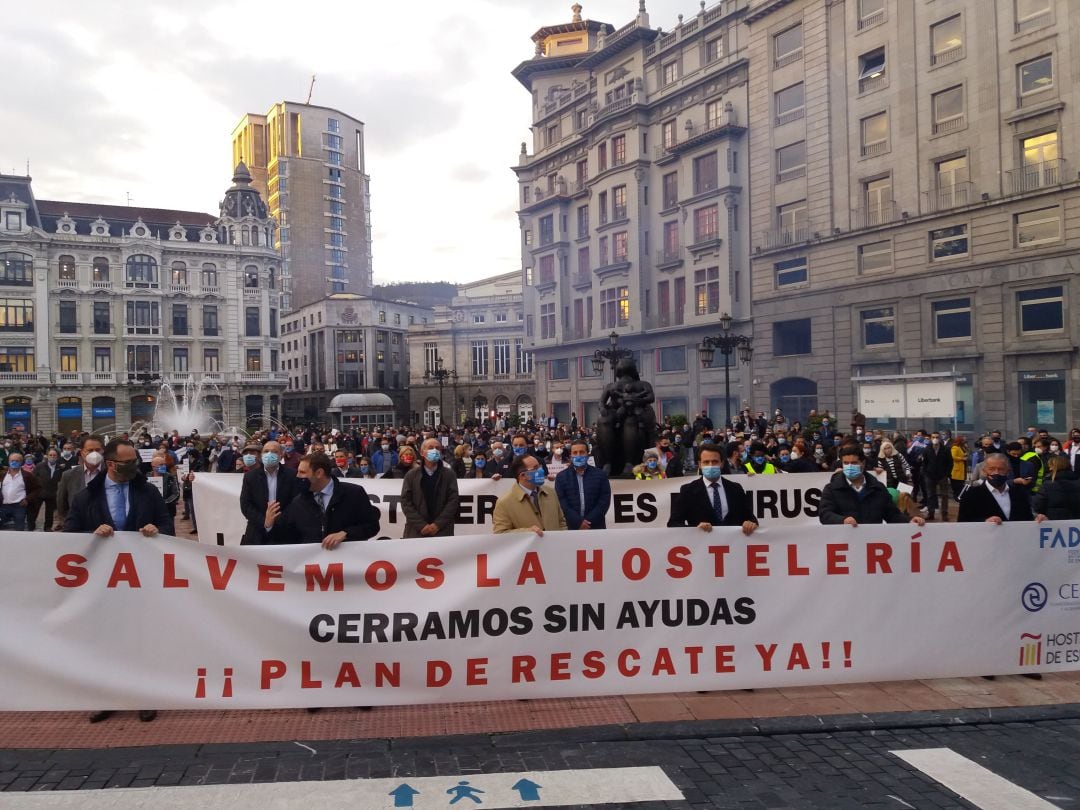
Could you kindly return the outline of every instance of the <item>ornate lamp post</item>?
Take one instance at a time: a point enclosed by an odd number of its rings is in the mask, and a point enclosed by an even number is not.
[[[619,348],[618,343],[619,336],[614,330],[609,336],[610,348],[606,349],[597,349],[595,352],[591,362],[594,370],[598,375],[603,373],[605,361],[609,361],[612,371],[614,380],[616,365],[620,359],[629,358],[633,356],[632,351],[624,348]]]
[[[447,380],[450,380],[454,386],[456,386],[458,377],[456,370],[447,370],[443,368],[443,359],[437,355],[434,364],[434,368],[425,371],[424,376],[425,382],[429,384],[433,382],[437,384],[439,388],[439,419],[444,420],[443,399],[443,389]]]
[[[701,345],[698,349],[703,368],[710,367],[717,350],[724,356],[726,425],[731,425],[730,392],[730,356],[737,351],[739,359],[743,364],[749,364],[753,355],[752,337],[731,333],[732,317],[725,312],[721,317],[719,322],[721,330],[720,335],[704,337]]]

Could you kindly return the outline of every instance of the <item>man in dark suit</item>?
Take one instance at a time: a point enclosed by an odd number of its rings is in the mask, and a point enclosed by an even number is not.
[[[93,434],[82,437],[80,444],[78,463],[62,475],[57,488],[56,510],[52,530],[62,531],[67,514],[77,494],[85,489],[86,484],[96,476],[103,473],[104,459],[104,442],[101,436]]]
[[[45,461],[35,466],[34,473],[41,485],[40,501],[37,508],[33,508],[27,515],[28,530],[34,530],[40,505],[43,504],[45,508],[43,531],[51,531],[56,507],[58,486],[63,473],[67,469],[61,462],[59,452],[54,448],[50,448],[47,453]]]
[[[438,439],[430,438],[423,441],[421,464],[409,470],[404,476],[401,493],[401,507],[405,517],[404,538],[410,538],[453,535],[460,502],[457,477],[453,470],[443,464],[441,444]]]
[[[11,522],[15,531],[23,531],[27,529],[27,516],[32,512],[36,514],[35,507],[40,501],[40,483],[33,473],[23,468],[23,453],[12,451],[6,459],[7,468],[0,479],[0,526]]]
[[[900,523],[910,522],[920,526],[924,525],[925,519],[920,516],[909,517],[897,507],[885,486],[875,476],[866,474],[865,465],[866,456],[862,448],[854,444],[842,446],[839,455],[842,467],[823,488],[819,509],[819,522],[826,525],[849,525],[855,527],[861,524]]]
[[[585,441],[574,441],[570,447],[570,466],[558,473],[555,478],[555,489],[569,529],[574,530],[606,529],[606,514],[611,502],[611,487],[607,476],[595,466],[588,464],[589,448]]]
[[[332,476],[333,464],[325,453],[313,453],[301,458],[296,474],[299,492],[283,512],[279,502],[269,502],[262,526],[269,536],[268,541],[275,544],[304,543],[320,543],[325,550],[335,548],[345,541],[367,540],[379,533],[380,512],[371,502],[363,487],[336,481]],[[301,482],[307,482],[306,492]]]
[[[706,532],[711,531],[713,526],[741,526],[743,533],[750,536],[758,526],[757,519],[747,506],[745,492],[741,486],[727,478],[721,478],[722,453],[718,446],[707,443],[700,446],[698,452],[699,465],[702,477],[682,486],[673,500],[671,512],[668,522],[668,527],[696,526]]]
[[[1030,521],[1034,519],[1028,494],[1024,488],[1009,483],[1014,471],[1009,459],[1005,454],[990,454],[983,463],[984,483],[967,488],[961,495],[957,522],[985,522],[999,525],[1006,521]]]
[[[267,535],[264,529],[264,520],[269,504],[276,501],[283,511],[291,502],[297,493],[296,471],[282,464],[283,447],[276,441],[266,441],[261,450],[261,466],[244,473],[240,498],[240,508],[247,522],[241,545],[254,545],[268,543]]]

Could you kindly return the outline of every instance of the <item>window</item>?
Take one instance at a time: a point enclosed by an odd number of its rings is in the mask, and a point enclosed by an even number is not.
[[[804,140],[782,147],[776,150],[776,179],[778,183],[804,177],[806,173],[806,145]]]
[[[697,158],[693,160],[693,186],[695,195],[713,191],[718,188],[718,170],[717,153],[713,152]]]
[[[386,310],[379,310],[377,318],[378,318],[378,323],[382,324],[386,324]],[[384,333],[378,333],[381,334],[386,334]]]
[[[554,339],[556,335],[555,320],[555,303],[540,304],[540,337],[545,340]]]
[[[678,80],[679,76],[679,64],[677,60],[673,60],[663,64],[661,69],[662,73],[662,86],[667,86]]]
[[[109,373],[112,371],[111,350],[109,347],[95,347],[94,352],[94,371],[98,373]]]
[[[587,205],[577,207],[577,226],[578,238],[584,238],[588,236],[589,232],[589,210]]]
[[[613,254],[612,259],[614,263],[625,262],[628,260],[628,232],[624,231],[613,234],[612,241]]]
[[[801,25],[795,25],[773,36],[774,67],[780,67],[786,64],[796,61],[802,57],[802,36]]]
[[[203,305],[202,312],[203,336],[217,336],[219,333],[218,316],[218,307],[215,305]]]
[[[587,159],[582,159],[576,163],[576,181],[580,189],[588,181],[588,163]]]
[[[677,139],[676,120],[672,119],[662,123],[661,127],[662,145],[665,150],[672,150],[677,144]]]
[[[888,151],[888,116],[886,112],[882,112],[863,119],[860,123],[861,133],[861,154],[864,158],[882,154]]]
[[[186,304],[173,304],[172,309],[172,331],[174,335],[188,335],[188,308]]]
[[[0,347],[0,371],[6,372],[25,373],[35,371],[34,349],[24,347]]]
[[[569,379],[569,362],[568,358],[561,358],[559,359],[552,359],[548,361],[548,380],[565,380]]]
[[[520,375],[531,375],[533,372],[533,357],[531,352],[525,351],[523,338],[515,338],[516,373]]]
[[[189,283],[187,264],[181,261],[174,261],[171,266],[171,284],[175,286],[180,286],[187,287]]]
[[[784,321],[778,321],[773,323],[773,356],[807,355],[812,353],[811,318],[803,318]]]
[[[554,243],[553,215],[548,215],[541,218],[539,222],[540,245],[544,246]]]
[[[859,57],[859,66],[858,89],[860,93],[869,92],[887,86],[886,57],[884,46],[864,54]]]
[[[865,203],[865,221],[856,224],[865,227],[871,227],[891,221],[893,205],[891,176],[867,181],[863,183],[863,191]]]
[[[687,370],[686,359],[686,351],[685,346],[672,346],[658,348],[658,371],[663,372],[671,372],[680,371],[684,372]]]
[[[968,203],[968,163],[966,155],[940,161],[935,164],[935,190],[930,193],[934,195],[933,203],[936,211]]]
[[[662,208],[667,209],[674,208],[678,203],[678,184],[676,171],[663,175],[662,182]]]
[[[806,283],[808,279],[808,266],[806,257],[799,257],[774,263],[774,275],[776,288],[792,285]]]
[[[472,320],[473,324],[482,324],[486,322],[486,313],[473,313]],[[544,259],[553,259],[553,257],[544,257],[541,261],[541,279],[543,283],[544,272],[543,271]],[[554,281],[553,274],[551,280]]]
[[[128,345],[126,349],[127,371],[131,373],[160,373],[160,347],[155,345]]]
[[[257,307],[245,307],[245,335],[249,337],[261,335],[260,322],[260,309]]]
[[[942,134],[954,131],[963,127],[965,121],[964,108],[964,92],[963,87],[958,85],[932,95],[932,124],[933,134]]]
[[[78,372],[78,351],[77,347],[60,347],[60,371],[63,373],[74,373]]]
[[[931,26],[931,66],[937,66],[950,63],[962,59],[964,54],[962,22],[961,15],[957,14]]]
[[[493,373],[497,376],[507,376],[511,373],[510,348],[510,338],[500,338],[493,341]]]
[[[720,276],[718,266],[694,271],[695,314],[699,316],[718,313],[720,308]]]
[[[722,35],[706,42],[706,63],[710,63],[723,57],[724,53],[724,43]]]
[[[864,347],[890,346],[895,344],[895,316],[893,307],[884,307],[876,309],[864,310],[860,313],[862,325]]]
[[[629,289],[626,285],[600,291],[601,327],[604,330],[629,325]]]
[[[505,324],[508,322],[507,313],[505,312],[500,312],[495,314],[495,324]],[[398,337],[396,334],[394,338]]]
[[[147,255],[133,255],[127,259],[125,281],[127,287],[155,288],[159,286],[157,264],[156,260]]]
[[[805,100],[804,83],[800,82],[777,91],[774,95],[775,117],[775,125],[779,126],[786,123],[803,118],[805,110],[804,106]]]
[[[684,316],[686,305],[686,281],[685,277],[676,277],[673,283],[673,296],[672,321],[675,325],[682,325],[684,322]]]
[[[203,371],[214,373],[220,371],[219,360],[219,350],[216,348],[204,348],[203,353]]]
[[[626,135],[619,135],[612,138],[611,144],[612,160],[612,166],[618,166],[625,164],[626,160]]]
[[[886,18],[886,7],[885,0],[858,0],[858,29],[860,30],[884,21]]]
[[[209,289],[216,290],[218,285],[218,279],[216,265],[208,263],[202,266],[201,275],[201,285],[203,289]]]
[[[21,253],[10,252],[0,254],[0,284],[8,286],[33,286],[33,268],[32,257]]]
[[[860,273],[870,273],[891,270],[892,266],[892,245],[890,241],[886,240],[860,245],[858,249],[859,269]]]
[[[722,103],[719,101],[707,102],[705,109],[705,114],[706,122],[705,127],[707,131],[713,130],[719,128],[722,124],[723,120],[722,113]]]
[[[1024,138],[1021,142],[1022,159],[1024,167],[1037,167],[1052,161],[1056,162],[1058,158],[1058,131],[1050,131],[1040,135]]]
[[[1062,331],[1064,327],[1063,314],[1063,286],[1054,286],[1038,289],[1024,290],[1017,293],[1017,299],[1020,312],[1020,331],[1024,334],[1029,334],[1043,332]]]
[[[252,264],[245,267],[244,276],[244,287],[247,289],[258,289],[259,285],[259,277],[258,268]]]
[[[972,338],[972,315],[971,298],[959,298],[932,302],[932,309],[934,329],[934,340],[939,341],[964,340]]]
[[[607,143],[599,143],[597,149],[597,158],[598,172],[603,172],[608,168],[607,151]]]
[[[627,190],[625,185],[615,187],[612,191],[612,210],[611,212],[612,220],[621,220],[627,218]]]
[[[663,223],[663,248],[662,257],[664,261],[672,261],[678,259],[680,255],[679,224],[677,220]]]
[[[19,212],[5,212],[5,229],[11,231],[22,231],[22,214]]]
[[[700,208],[694,211],[694,233],[695,243],[699,244],[719,238],[719,223],[718,206],[714,204]]]
[[[1061,219],[1059,206],[1053,206],[1026,212],[1019,213],[1014,216],[1014,222],[1017,246],[1030,246],[1050,242],[1055,242],[1061,240]]]
[[[126,334],[151,335],[160,334],[160,311],[158,302],[138,301],[126,301]]]
[[[777,207],[777,224],[782,242],[801,241],[808,237],[807,222],[807,209],[805,199]]]
[[[577,258],[578,256],[578,273],[582,276],[586,275],[591,271],[590,254],[590,250],[588,246],[586,246],[578,249]]]
[[[554,255],[547,255],[539,258],[538,265],[538,273],[537,284],[555,284],[555,259]],[[473,318],[473,323],[482,323],[483,314],[475,314]],[[478,318],[482,319],[479,321],[475,320]]]
[[[1050,22],[1051,14],[1051,0],[1015,0],[1016,6],[1016,22],[1015,27],[1016,33],[1023,33],[1046,25]]]
[[[110,305],[108,302],[96,301],[93,304],[93,334],[110,334],[112,331]]]
[[[1045,55],[1036,59],[1018,65],[1018,85],[1021,104],[1026,103],[1026,98],[1052,89],[1054,84],[1052,60],[1052,55]]]
[[[949,259],[968,256],[969,250],[968,229],[966,224],[962,224],[931,231],[929,235],[931,257],[932,261]]]
[[[74,334],[78,332],[77,317],[77,306],[75,301],[59,301],[59,332],[62,334]]]
[[[271,337],[278,337],[278,311],[275,309],[269,309],[269,333]]]
[[[58,263],[59,280],[72,281],[76,280],[76,269],[74,257],[69,255],[59,256]]]
[[[189,350],[186,348],[174,348],[172,354],[172,369],[174,373],[186,373],[190,371],[189,360]]]
[[[246,349],[246,372],[257,372],[261,371],[261,349]]]
[[[608,265],[609,249],[608,251],[609,240],[607,236],[604,236],[599,239],[598,245],[599,257],[599,266],[603,267]]]

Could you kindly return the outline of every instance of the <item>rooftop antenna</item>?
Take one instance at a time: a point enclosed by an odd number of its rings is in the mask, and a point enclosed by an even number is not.
[[[306,104],[310,105],[311,100],[314,86],[316,79],[316,74],[312,74],[309,86],[309,92],[307,96]]]

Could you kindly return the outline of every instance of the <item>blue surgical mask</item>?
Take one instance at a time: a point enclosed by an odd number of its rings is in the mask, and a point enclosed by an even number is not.
[[[782,454],[781,456],[780,454],[780,459],[781,463],[786,463],[790,460],[790,456],[786,454]]]
[[[19,470],[22,466],[22,462],[18,461],[12,461],[9,463],[9,467],[14,470]]]
[[[711,465],[709,466],[701,466],[701,472],[703,477],[710,481],[717,481],[721,476],[721,467],[717,465]]]
[[[442,455],[440,451],[436,449],[426,451],[425,456],[426,460],[431,463],[437,463],[442,459]]]
[[[546,475],[543,469],[538,467],[530,473],[530,479],[533,484],[538,487],[543,485],[546,480]]]
[[[253,454],[245,454],[243,457],[243,461],[244,465],[250,467],[256,465],[257,457]]]
[[[369,470],[369,466],[367,465],[360,465],[359,469],[361,473],[366,474]]]
[[[651,459],[645,463],[648,469],[655,469],[658,467],[658,463],[656,459]]]
[[[512,450],[514,456],[522,456],[526,453],[527,447],[520,447],[514,446]]]
[[[575,456],[571,456],[571,461],[572,465],[576,468],[585,468],[588,464],[588,456],[584,455],[577,455]]]
[[[756,455],[752,457],[755,464],[765,464],[765,457],[761,455]]]
[[[503,449],[497,448],[492,451],[494,458],[501,458],[504,453]]]
[[[480,469],[483,469],[486,465],[486,459],[482,458],[476,458],[474,461],[475,466]]]
[[[158,465],[155,469],[157,473],[164,475],[168,472],[167,465]]]
[[[272,467],[278,465],[280,459],[277,453],[273,452],[264,452],[262,455],[262,462],[265,467]]]
[[[862,476],[864,472],[863,466],[859,464],[844,464],[842,467],[842,471],[845,477],[849,480],[855,480]]]

